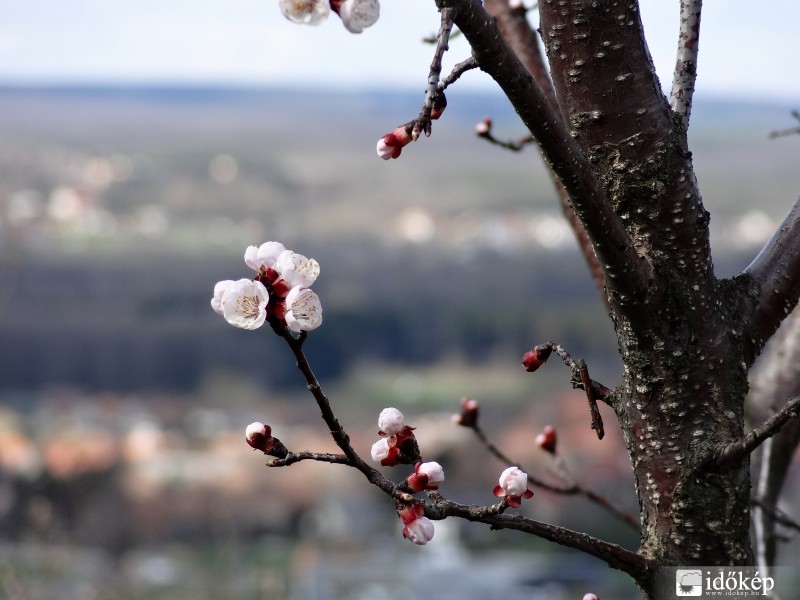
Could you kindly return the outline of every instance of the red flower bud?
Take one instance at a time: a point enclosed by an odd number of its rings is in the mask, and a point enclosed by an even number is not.
[[[270,426],[259,422],[253,422],[246,429],[246,441],[250,446],[267,454],[272,449],[273,441]]]
[[[464,427],[474,428],[476,427],[479,414],[479,404],[476,400],[465,397],[461,397],[461,413],[459,414],[453,415],[453,421],[457,424]]]
[[[438,119],[443,113],[447,105],[447,101],[444,93],[440,92],[434,97],[432,105],[431,119]]]
[[[549,425],[544,428],[543,433],[540,433],[536,438],[537,445],[547,452],[552,454],[556,454],[556,445],[557,439],[555,427]]]
[[[393,131],[385,135],[378,141],[376,150],[379,156],[384,160],[395,159],[400,155],[403,147],[412,141],[410,130],[407,130],[405,124],[398,127]]]
[[[551,347],[544,345],[538,345],[533,348],[522,356],[522,365],[527,372],[534,372],[546,362],[552,351]]]

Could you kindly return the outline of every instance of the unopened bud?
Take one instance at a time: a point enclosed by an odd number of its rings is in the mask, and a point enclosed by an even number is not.
[[[522,356],[522,365],[527,372],[534,372],[546,362],[553,350],[547,345],[538,345],[533,348]]]
[[[272,441],[271,428],[270,426],[260,422],[252,422],[246,429],[246,440],[249,445],[255,449],[264,452],[266,455],[272,446]]]
[[[443,113],[447,105],[447,101],[444,92],[440,92],[434,96],[432,106],[431,119],[438,119]]]
[[[384,160],[395,159],[400,155],[403,147],[412,141],[410,131],[407,131],[406,126],[404,125],[398,127],[393,131],[380,138],[376,148],[378,156]]]
[[[557,440],[555,428],[547,424],[542,432],[536,438],[536,444],[551,455],[556,453],[556,444]]]
[[[492,121],[490,117],[485,117],[482,121],[475,125],[475,130],[477,135],[481,137],[486,137],[490,134],[492,126]]]
[[[457,424],[464,427],[474,428],[476,427],[479,414],[479,404],[476,400],[466,397],[461,397],[461,413],[453,415],[453,421]]]

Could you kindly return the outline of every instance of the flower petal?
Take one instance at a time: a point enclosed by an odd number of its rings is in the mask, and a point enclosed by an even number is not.
[[[330,5],[329,0],[279,0],[280,10],[285,17],[294,23],[312,25],[317,25],[325,20],[330,15]]]
[[[320,326],[322,322],[322,309],[320,301],[317,295],[309,289],[299,286],[291,289],[286,298],[286,310],[285,317],[286,323],[290,330],[295,332],[306,331],[310,331]]]
[[[266,317],[266,308],[268,301],[268,293],[264,285],[260,282],[247,279],[241,279],[230,284],[225,290],[221,298],[221,303],[224,318],[232,325],[241,328],[251,330],[259,328],[264,324]]]
[[[225,292],[231,285],[235,283],[233,280],[224,280],[217,283],[214,288],[214,292],[211,301],[211,306],[214,311],[223,316],[222,297]]]

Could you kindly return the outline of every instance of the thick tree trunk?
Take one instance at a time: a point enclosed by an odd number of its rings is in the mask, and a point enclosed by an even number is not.
[[[697,187],[681,121],[671,110],[662,92],[644,39],[637,4],[586,0],[540,1],[541,29],[561,109],[573,138],[589,158],[592,170],[621,219],[641,259],[651,266],[652,280],[642,297],[630,298],[609,286],[609,298],[624,367],[624,379],[612,401],[623,430],[636,481],[643,527],[640,552],[660,566],[748,564],[752,561],[749,536],[749,466],[741,462],[721,473],[714,465],[719,448],[743,436],[743,409],[747,388],[747,370],[734,314],[742,301],[725,302],[727,286],[715,280],[708,241],[708,218]]]

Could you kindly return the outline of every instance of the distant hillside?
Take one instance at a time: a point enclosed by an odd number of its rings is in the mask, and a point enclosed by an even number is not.
[[[434,124],[432,136],[407,147],[398,161],[380,161],[374,151],[378,138],[419,112],[421,92],[339,92],[224,88],[140,87],[0,88],[0,340],[0,389],[66,382],[98,389],[164,388],[190,390],[212,369],[225,367],[283,382],[286,369],[263,372],[263,364],[286,364],[280,348],[246,332],[232,332],[207,306],[215,280],[247,276],[241,257],[245,246],[274,238],[321,261],[326,325],[313,336],[322,375],[335,378],[363,359],[423,364],[460,354],[476,362],[501,355],[515,362],[520,351],[549,337],[575,345],[574,351],[613,371],[616,363],[610,328],[559,213],[550,181],[533,146],[515,155],[476,138],[472,127],[485,116],[493,117],[497,137],[517,139],[523,132],[507,102],[499,95],[451,92],[445,116]],[[699,100],[693,112],[691,138],[697,172],[709,212],[718,273],[735,273],[746,265],[800,190],[797,166],[800,137],[768,141],[769,131],[793,125],[788,107]]]

